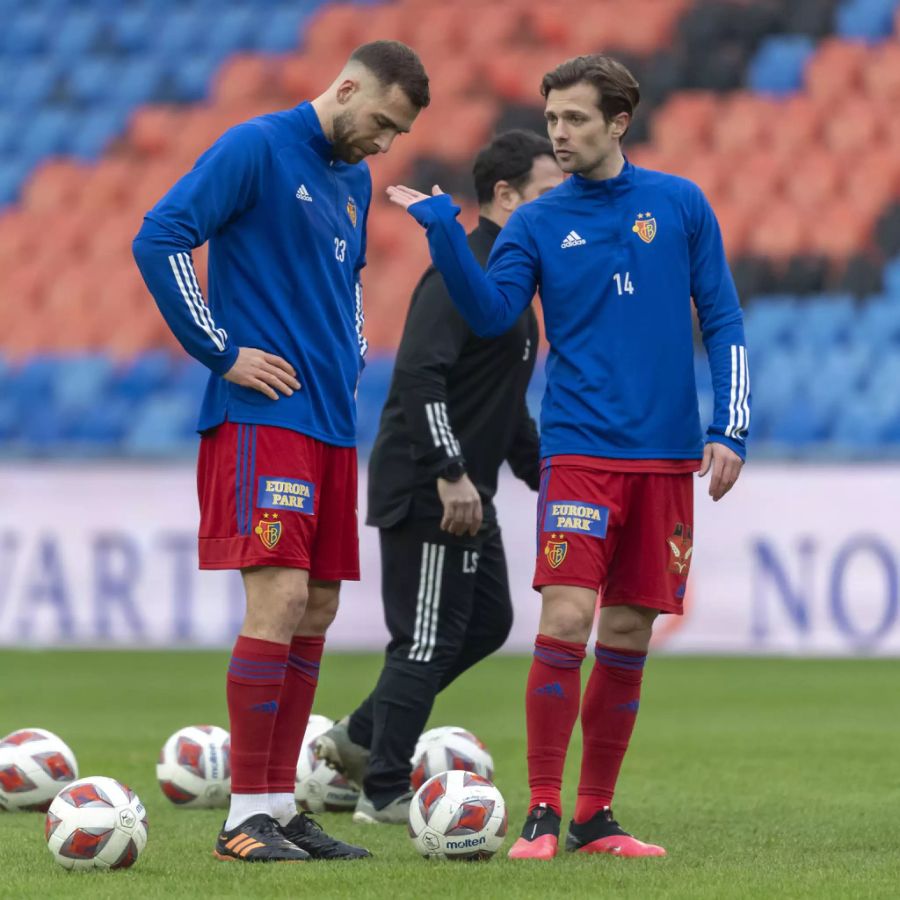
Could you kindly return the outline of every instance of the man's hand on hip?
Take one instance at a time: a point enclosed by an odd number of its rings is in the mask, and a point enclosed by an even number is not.
[[[738,479],[744,462],[735,452],[725,445],[711,440],[705,446],[699,477],[705,476],[707,472],[711,471],[709,493],[714,501],[720,500],[734,485]]]
[[[440,477],[437,480],[437,490],[443,505],[443,516],[440,525],[441,529],[457,536],[468,534],[472,536],[476,535],[481,525],[483,516],[480,495],[468,476],[464,474],[458,481],[452,482]]]
[[[259,391],[272,400],[280,399],[277,391],[289,396],[301,388],[294,369],[287,361],[278,356],[258,349],[241,347],[234,365],[223,377],[230,382]]]

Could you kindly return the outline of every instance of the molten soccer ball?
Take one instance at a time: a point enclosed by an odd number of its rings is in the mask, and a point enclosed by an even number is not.
[[[60,789],[78,778],[78,766],[73,752],[58,736],[47,730],[36,728],[28,728],[15,731],[0,739],[0,810],[46,811]]]
[[[45,834],[49,850],[58,863],[68,869],[118,869],[133,866],[147,841],[147,813],[138,797],[126,786],[111,778],[100,776],[94,776],[76,781],[61,791],[52,803],[46,817]]]
[[[198,808],[222,807],[228,804],[231,787],[230,739],[228,731],[216,726],[201,725],[185,727],[171,735],[162,748],[156,770],[160,787],[168,799],[177,805]]]
[[[347,779],[324,761],[317,758],[315,754],[315,743],[318,737],[333,726],[333,720],[319,715],[311,715],[304,736],[296,772],[295,797],[303,810],[316,813],[326,811],[333,812],[353,810],[359,798],[359,791],[350,784]]]
[[[445,726],[428,730],[421,735],[415,749],[411,760],[412,766],[411,785],[414,790],[418,790],[427,780],[444,771],[461,770],[473,772],[488,780],[493,777],[493,759],[483,743],[472,733],[462,728],[454,726]]]
[[[508,821],[504,799],[498,789],[488,780],[468,771],[448,771],[428,779],[418,790],[411,801],[409,816],[409,834],[416,849],[423,857],[456,860],[487,860],[501,847],[507,831]]]

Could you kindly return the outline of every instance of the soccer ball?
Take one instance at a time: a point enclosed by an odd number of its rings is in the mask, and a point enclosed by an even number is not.
[[[169,737],[162,749],[156,769],[159,784],[166,797],[176,805],[197,808],[213,808],[227,805],[231,788],[230,737],[229,732],[217,726],[199,725],[182,728]]]
[[[418,789],[411,802],[409,816],[409,834],[416,849],[423,857],[453,860],[487,860],[500,848],[507,833],[508,821],[505,802],[500,792],[490,781],[472,772],[455,770],[442,773],[430,778]]]
[[[333,726],[334,722],[329,718],[318,715],[311,715],[304,735],[296,772],[295,797],[302,809],[316,813],[326,811],[333,812],[353,810],[359,798],[359,791],[350,784],[347,779],[324,761],[317,758],[315,754],[315,743],[318,737]]]
[[[145,809],[138,797],[128,787],[109,777],[93,776],[78,780],[62,790],[52,802],[46,817],[45,834],[49,849],[55,860],[66,869],[114,869],[127,868],[133,865],[146,844],[148,827]]]
[[[445,726],[428,730],[421,735],[414,750],[411,761],[412,765],[411,784],[413,790],[417,790],[429,779],[442,772],[452,770],[463,770],[476,773],[489,781],[493,776],[493,760],[485,745],[472,733],[462,728],[454,726]]]
[[[28,728],[15,731],[0,739],[0,809],[45,812],[60,789],[78,778],[77,762],[71,749],[54,733],[40,728]]]

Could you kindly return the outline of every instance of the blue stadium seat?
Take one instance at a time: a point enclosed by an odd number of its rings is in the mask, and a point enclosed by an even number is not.
[[[153,34],[152,46],[155,54],[171,62],[186,63],[192,53],[205,45],[205,36],[207,32],[217,30],[219,26],[218,20],[213,20],[191,7],[170,11],[154,21],[152,30]]]
[[[173,93],[172,99],[183,102],[192,102],[204,99],[208,93],[212,76],[219,65],[221,60],[218,56],[191,54],[192,55],[174,67],[170,75]]]
[[[71,434],[73,440],[96,446],[96,451],[115,452],[131,424],[138,408],[134,403],[124,397],[104,397],[103,403],[96,403],[84,414],[80,416],[72,423]]]
[[[855,323],[853,333],[855,342],[868,348],[874,353],[878,353],[891,346],[900,350],[900,296],[883,295],[869,300],[862,309]]]
[[[301,25],[310,14],[298,6],[278,7],[270,14],[262,16],[257,24],[255,39],[255,45],[259,50],[267,52],[285,52],[298,47]]]
[[[110,106],[79,116],[76,124],[68,136],[65,146],[66,152],[80,159],[91,160],[99,157],[114,137],[123,130],[127,121],[127,111]]]
[[[91,52],[100,38],[104,28],[104,20],[101,12],[89,8],[69,12],[55,21],[51,34],[50,43],[54,56],[68,64],[79,64],[81,59]]]
[[[830,344],[847,340],[852,330],[856,314],[853,296],[835,294],[831,295],[823,294],[815,297],[798,307],[797,339],[819,349]]]
[[[82,415],[97,405],[97,398],[108,396],[113,372],[112,360],[103,355],[97,354],[63,358],[58,362],[54,380],[53,392],[55,413],[67,419],[74,415]]]
[[[159,21],[159,14],[146,7],[141,7],[124,9],[112,18],[109,24],[109,38],[114,48],[121,52],[132,53],[143,51],[149,47],[155,38]]]
[[[27,57],[14,61],[9,61],[12,65],[4,66],[0,73],[2,84],[3,106],[10,111],[16,111],[20,119],[33,115],[35,108],[53,100],[60,78],[60,67],[58,61],[52,56],[39,55]]]
[[[215,27],[204,29],[204,37],[203,44],[209,52],[223,56],[242,49],[253,49],[257,23],[261,21],[257,11],[248,6],[229,6],[224,8],[216,18]]]
[[[757,92],[778,95],[788,94],[800,90],[803,84],[803,73],[807,62],[815,50],[815,42],[805,35],[775,35],[765,39],[758,49],[748,68],[747,83],[750,89]]]
[[[105,100],[113,94],[122,64],[118,59],[107,56],[93,56],[85,59],[70,70],[66,79],[66,93],[71,100],[80,104],[94,104]]]
[[[189,396],[169,394],[153,398],[138,409],[125,434],[122,446],[125,451],[134,456],[169,456],[187,453],[196,448],[197,438],[193,433],[197,416],[197,405]]]
[[[0,156],[0,207],[15,202],[18,198],[21,187],[30,169],[29,164],[24,162],[18,157],[8,157]]]
[[[793,342],[798,320],[797,300],[791,295],[763,295],[755,298],[745,309],[745,326],[748,345],[751,349],[755,360],[758,354],[765,353]]]
[[[0,56],[19,57],[45,52],[49,46],[49,40],[53,27],[53,17],[44,9],[33,9],[26,12],[18,11],[0,30]]]
[[[876,41],[890,36],[893,30],[893,18],[897,8],[896,0],[845,0],[836,11],[835,22],[836,33],[841,37]]]
[[[173,356],[165,351],[151,351],[139,355],[115,374],[114,393],[133,403],[140,402],[152,393],[165,389],[170,383],[178,366]]]
[[[884,270],[884,284],[885,292],[894,297],[895,301],[900,301],[900,256],[893,259],[886,264]]]
[[[32,165],[43,157],[62,152],[72,131],[73,126],[77,119],[77,114],[67,108],[55,107],[46,107],[38,111],[23,128],[19,138],[19,150],[22,161]]]

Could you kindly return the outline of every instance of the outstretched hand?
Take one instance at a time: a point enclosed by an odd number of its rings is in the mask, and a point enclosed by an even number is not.
[[[742,461],[738,454],[722,443],[710,441],[705,446],[699,477],[703,477],[711,471],[709,493],[713,500],[718,501],[731,489],[738,479],[743,465]]]
[[[402,185],[392,185],[385,188],[390,201],[406,210],[413,204],[422,200],[428,199],[429,195],[423,193]],[[437,196],[444,193],[439,186],[433,185],[431,196]]]

